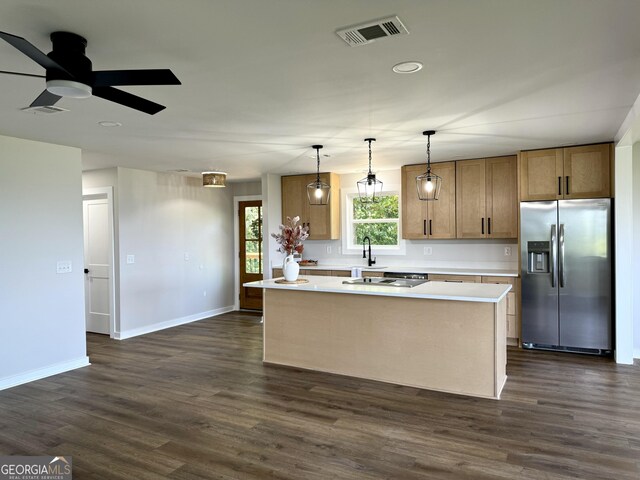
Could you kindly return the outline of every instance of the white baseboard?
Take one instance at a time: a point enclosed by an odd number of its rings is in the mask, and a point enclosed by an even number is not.
[[[230,312],[234,310],[234,305],[220,308],[170,320],[134,329],[126,330],[114,333],[114,338],[118,340],[122,340],[162,330],[201,320],[207,318]]]
[[[0,390],[6,389],[37,380],[62,373],[72,370],[90,365],[89,357],[85,356],[70,361],[62,362],[45,367],[32,370],[0,379]]]
[[[640,359],[640,349],[634,349],[633,355],[634,359]]]

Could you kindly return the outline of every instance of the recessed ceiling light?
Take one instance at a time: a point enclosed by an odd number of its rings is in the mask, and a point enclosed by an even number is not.
[[[118,127],[122,126],[122,123],[113,121],[102,121],[98,122],[98,124],[103,127]]]
[[[397,64],[393,66],[392,70],[396,73],[403,74],[413,73],[417,72],[423,68],[423,64],[421,62],[413,61],[408,61],[406,62],[402,62]]]

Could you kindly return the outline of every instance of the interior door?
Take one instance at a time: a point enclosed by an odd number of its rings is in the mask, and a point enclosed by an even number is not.
[[[86,330],[93,333],[110,334],[111,318],[112,313],[110,308],[111,262],[112,240],[110,235],[109,220],[109,203],[106,198],[83,200],[84,230],[85,280],[85,308]]]
[[[239,202],[239,216],[240,288],[240,309],[262,310],[262,289],[242,287],[244,283],[263,280],[262,245],[262,201],[249,201]]]

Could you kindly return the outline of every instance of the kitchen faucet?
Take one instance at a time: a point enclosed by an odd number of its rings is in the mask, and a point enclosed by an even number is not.
[[[368,266],[370,267],[376,263],[376,259],[375,256],[372,260],[371,253],[371,240],[369,236],[365,236],[363,239],[363,258],[367,258],[367,256],[365,250],[365,242],[368,241]]]

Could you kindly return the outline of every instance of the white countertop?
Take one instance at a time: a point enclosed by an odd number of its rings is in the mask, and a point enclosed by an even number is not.
[[[299,278],[308,279],[309,283],[295,284],[279,284],[272,280],[267,280],[245,283],[245,287],[272,289],[280,289],[304,291],[367,295],[445,300],[498,303],[511,289],[511,285],[506,284],[459,283],[430,281],[411,288],[392,287],[376,285],[356,285],[342,284],[346,277],[308,276],[300,276]]]
[[[515,269],[468,268],[430,267],[402,266],[396,266],[392,265],[380,267],[370,267],[358,265],[342,265],[320,264],[317,266],[309,266],[301,265],[300,269],[317,270],[336,270],[349,271],[354,267],[362,268],[365,271],[394,272],[435,274],[476,276],[494,276],[517,277],[520,273]],[[273,268],[281,268],[279,265]]]

